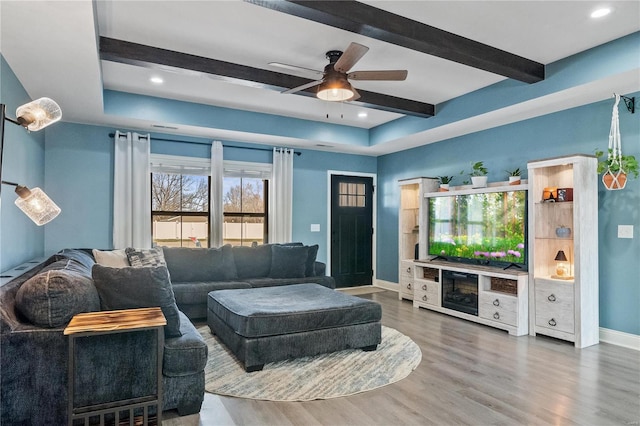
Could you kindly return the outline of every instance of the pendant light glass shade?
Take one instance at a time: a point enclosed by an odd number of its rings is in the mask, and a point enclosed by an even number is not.
[[[32,131],[37,131],[61,119],[62,115],[61,109],[56,102],[49,98],[44,97],[21,106],[17,108],[16,113],[17,121],[23,126]]]
[[[340,79],[335,79],[326,81],[320,84],[317,94],[317,98],[327,101],[346,101],[353,98],[354,94],[351,85],[348,81]]]
[[[19,185],[18,184],[15,191],[19,197],[15,200],[15,204],[35,223],[39,226],[42,226],[52,220],[60,214],[61,210],[41,189],[37,187],[32,189]]]

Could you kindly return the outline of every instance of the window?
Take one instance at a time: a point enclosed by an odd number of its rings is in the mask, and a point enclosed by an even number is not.
[[[223,235],[224,244],[251,246],[253,243],[262,244],[268,242],[268,178],[271,169],[264,167],[269,165],[233,162],[225,162],[223,186],[223,208],[224,212]]]
[[[208,247],[210,234],[210,159],[156,154],[151,154],[151,201],[152,237],[154,245],[178,247]],[[255,242],[259,244],[268,242],[268,185],[271,174],[271,164],[228,161],[224,161],[223,198],[223,244],[242,245],[250,245]]]
[[[366,194],[365,193],[365,183],[352,183],[340,182],[338,190],[339,192],[339,207],[365,207]]]
[[[152,210],[151,214],[152,224],[152,240],[154,245],[177,247],[208,247],[209,234],[210,230],[209,221],[209,197],[210,177],[197,175],[190,175],[170,173],[151,173],[151,182]]]

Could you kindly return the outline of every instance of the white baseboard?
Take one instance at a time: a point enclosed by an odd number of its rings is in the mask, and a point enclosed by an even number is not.
[[[615,330],[603,328],[601,327],[599,330],[600,341],[603,342],[640,351],[640,335],[622,332]]]
[[[374,286],[377,287],[396,292],[400,291],[399,290],[399,284],[397,283],[376,279]]]

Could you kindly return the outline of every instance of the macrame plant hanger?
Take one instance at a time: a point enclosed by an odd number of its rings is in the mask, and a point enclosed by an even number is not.
[[[615,94],[615,102],[613,107],[607,157],[608,163],[607,169],[603,174],[602,179],[603,183],[608,190],[618,190],[623,189],[626,185],[626,172],[622,166],[621,139],[619,128],[619,120],[618,105],[620,101],[620,94]],[[607,183],[610,179],[611,183]],[[616,171],[612,170],[613,167]]]

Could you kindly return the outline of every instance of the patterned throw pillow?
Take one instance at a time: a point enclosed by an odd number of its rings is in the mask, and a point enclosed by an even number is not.
[[[131,266],[136,267],[143,267],[166,266],[164,255],[162,248],[142,249],[126,248],[125,251],[128,259]]]

